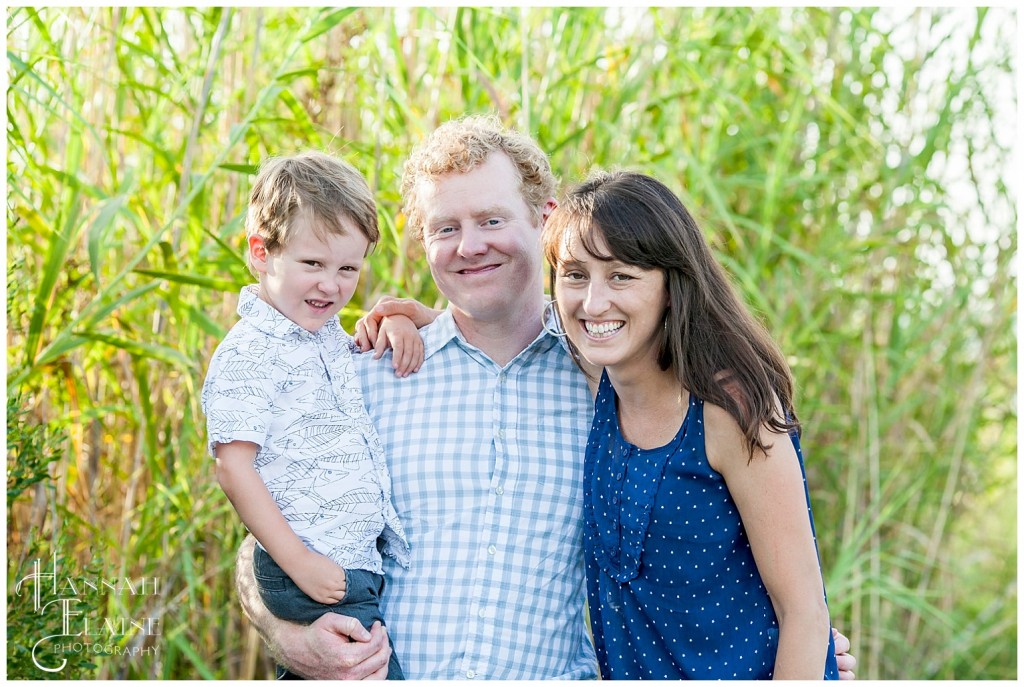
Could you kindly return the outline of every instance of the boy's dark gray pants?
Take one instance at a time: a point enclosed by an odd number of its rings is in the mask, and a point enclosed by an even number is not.
[[[322,604],[307,596],[260,546],[256,546],[253,560],[254,574],[260,596],[270,612],[281,619],[308,625],[326,613],[333,612],[357,618],[368,630],[376,620],[384,624],[380,609],[380,599],[384,584],[384,575],[358,569],[346,570],[346,594],[343,600],[334,604]],[[392,654],[389,662],[387,680],[404,680],[404,676],[392,644]],[[279,665],[277,671],[277,679],[303,679]]]

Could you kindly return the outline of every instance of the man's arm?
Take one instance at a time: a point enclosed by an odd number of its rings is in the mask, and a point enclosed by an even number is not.
[[[385,629],[377,622],[369,632],[354,618],[329,612],[307,627],[279,619],[268,611],[259,596],[253,572],[252,563],[255,539],[249,535],[240,547],[236,561],[236,586],[244,611],[263,638],[276,660],[293,672],[308,679],[386,679],[390,649]]]

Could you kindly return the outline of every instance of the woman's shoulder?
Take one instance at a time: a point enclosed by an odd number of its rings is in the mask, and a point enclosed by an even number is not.
[[[735,417],[725,408],[706,400],[703,404],[703,417],[705,432],[709,441],[713,438],[724,445],[741,445],[746,442],[743,432]]]
[[[741,457],[745,464],[748,454],[748,442],[742,429],[733,413],[722,405],[705,399],[704,407],[705,447],[709,464],[719,473],[730,463]],[[741,387],[731,371],[725,370],[717,374],[715,379],[737,407],[742,408],[745,404]]]

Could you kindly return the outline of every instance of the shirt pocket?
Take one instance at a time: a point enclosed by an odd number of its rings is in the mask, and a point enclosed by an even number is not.
[[[528,509],[535,517],[558,521],[574,520],[577,526],[582,517],[583,476],[583,456],[587,434],[580,430],[578,418],[567,414],[557,414],[546,417],[533,417],[525,424],[520,424],[515,438],[516,454],[509,456],[516,464],[509,467],[516,472],[516,488],[520,492],[524,509]]]

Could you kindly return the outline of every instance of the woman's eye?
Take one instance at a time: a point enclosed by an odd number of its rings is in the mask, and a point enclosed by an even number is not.
[[[628,281],[634,279],[634,277],[630,275],[620,273],[612,274],[612,280],[622,282]]]

